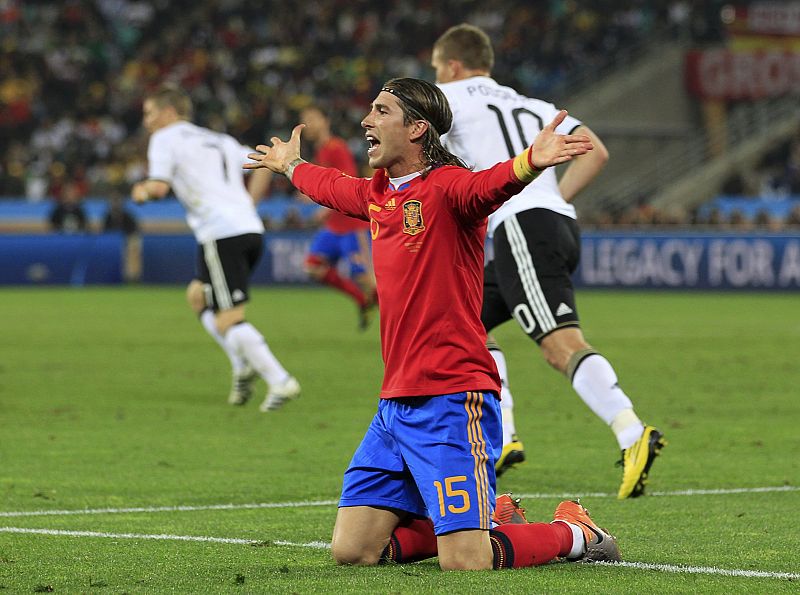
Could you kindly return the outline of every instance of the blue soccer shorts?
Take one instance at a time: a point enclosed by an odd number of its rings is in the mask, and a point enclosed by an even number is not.
[[[339,507],[360,506],[386,507],[408,512],[417,516],[431,518],[437,535],[465,529],[491,529],[490,518],[495,506],[495,463],[502,450],[502,425],[499,399],[491,392],[463,392],[448,395],[391,399],[382,399],[375,415],[345,474]]]
[[[349,273],[352,278],[367,271],[368,249],[368,240],[366,240],[366,232],[351,232],[343,234],[339,234],[326,230],[321,230],[314,236],[308,254],[324,257],[332,266],[336,266],[339,260],[343,258],[347,260],[349,267]],[[364,235],[363,240],[359,241],[359,234]],[[362,250],[362,243],[367,248]]]

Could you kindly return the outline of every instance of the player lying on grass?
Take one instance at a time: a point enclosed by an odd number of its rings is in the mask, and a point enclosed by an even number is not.
[[[519,156],[476,174],[443,148],[438,137],[450,128],[452,117],[446,98],[434,84],[404,77],[387,81],[362,123],[367,141],[369,166],[377,170],[373,179],[351,178],[336,170],[308,164],[299,157],[302,125],[295,127],[288,143],[273,136],[271,146],[259,145],[246,169],[266,168],[286,175],[299,190],[322,205],[370,222],[385,373],[377,412],[346,472],[331,549],[337,563],[373,565],[384,559],[403,561],[438,554],[442,570],[519,567],[543,563],[563,554],[579,557],[605,543],[603,558],[619,557],[612,537],[596,528],[580,506],[573,503],[558,523],[493,524],[495,505],[495,461],[502,447],[498,372],[485,345],[486,335],[480,321],[483,248],[488,215],[545,169],[593,149],[588,136],[560,135],[553,131],[567,115],[562,111]]]

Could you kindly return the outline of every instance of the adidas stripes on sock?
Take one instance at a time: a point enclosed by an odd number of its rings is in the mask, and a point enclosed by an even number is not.
[[[493,569],[518,568],[544,564],[557,557],[576,556],[576,544],[579,556],[584,550],[584,539],[581,530],[577,528],[577,535],[569,523],[559,521],[551,523],[509,524],[501,525],[490,531],[490,540],[494,554]],[[387,546],[381,556],[380,562],[409,563],[433,557],[438,554],[437,540],[431,519],[414,519],[403,523],[395,529]]]
[[[399,563],[408,563],[438,556],[438,544],[431,519],[413,519],[402,523],[394,531],[387,546],[381,556],[380,563],[392,562]]]
[[[566,556],[571,550],[573,546],[573,533],[566,523],[531,523],[527,524],[511,524],[501,525],[490,531],[490,539],[494,554],[493,569],[514,568],[519,568],[544,564],[559,556]]]

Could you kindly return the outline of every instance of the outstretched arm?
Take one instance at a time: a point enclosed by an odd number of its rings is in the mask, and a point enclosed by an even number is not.
[[[520,181],[527,184],[537,177],[545,168],[567,162],[594,149],[590,136],[582,134],[561,135],[556,133],[556,128],[563,122],[567,115],[567,110],[560,110],[554,119],[544,127],[534,140],[532,145],[514,159],[514,171]]]
[[[266,168],[274,172],[286,175],[296,188],[317,203],[357,218],[369,220],[366,199],[368,180],[347,176],[335,168],[326,168],[307,163],[300,156],[300,136],[305,125],[300,124],[293,129],[290,139],[285,142],[276,137],[270,138],[272,146],[258,145],[255,152],[247,155],[254,162],[245,164],[243,168],[254,170]]]
[[[272,147],[265,145],[258,145],[255,153],[248,153],[248,157],[255,162],[245,164],[243,168],[253,170],[266,168],[276,173],[283,174],[292,182],[295,166],[305,162],[300,156],[300,139],[304,124],[300,124],[294,127],[289,141],[285,142],[277,137],[272,137],[270,140]]]
[[[520,192],[524,186],[530,183],[547,167],[567,162],[592,150],[593,146],[588,136],[579,134],[563,135],[555,133],[556,128],[565,118],[568,112],[561,110],[551,123],[544,127],[534,141],[533,145],[511,160],[500,163],[489,169],[469,175],[459,175],[453,181],[451,198],[457,211],[468,220],[476,220],[486,217],[496,210],[506,201]]]
[[[608,161],[609,153],[602,141],[593,131],[583,124],[574,131],[579,134],[584,134],[590,138],[594,148],[590,153],[578,157],[571,162],[559,180],[559,188],[563,197],[567,202],[571,202],[579,192],[591,182],[600,172]]]
[[[139,204],[152,200],[159,200],[164,198],[168,193],[170,188],[169,184],[161,180],[154,180],[151,179],[138,182],[134,185],[131,192],[131,196],[134,201]]]

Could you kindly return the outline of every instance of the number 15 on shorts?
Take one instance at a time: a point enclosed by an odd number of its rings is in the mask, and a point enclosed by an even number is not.
[[[445,517],[447,511],[454,514],[464,513],[470,510],[471,506],[469,493],[463,489],[457,489],[456,484],[467,482],[467,477],[462,475],[448,477],[444,479],[444,487],[441,481],[434,481],[433,484],[437,491],[441,518]]]

